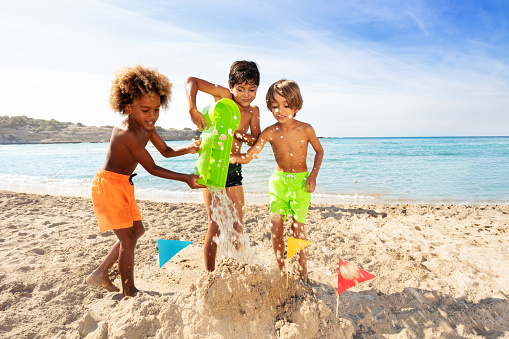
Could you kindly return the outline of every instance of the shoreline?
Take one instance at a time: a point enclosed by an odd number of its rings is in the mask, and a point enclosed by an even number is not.
[[[312,194],[311,205],[364,205],[387,206],[410,205],[449,206],[500,206],[509,205],[509,202],[501,201],[477,201],[473,202],[465,201],[445,201],[441,200],[433,201],[423,201],[406,199],[392,200],[368,196],[355,197],[325,193]],[[163,192],[143,192],[143,190],[135,191],[135,196],[137,201],[145,201],[173,203],[194,203],[203,204],[203,196],[200,189],[183,192],[169,192],[167,195]],[[0,191],[31,194],[60,196],[65,197],[91,198],[90,187],[58,189],[56,192],[54,187],[26,187],[20,188],[0,186]],[[268,193],[257,193],[245,192],[245,201],[246,205],[262,205],[269,204],[269,200]]]

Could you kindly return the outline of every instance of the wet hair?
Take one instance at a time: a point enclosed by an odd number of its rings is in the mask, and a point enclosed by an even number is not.
[[[295,81],[283,79],[272,84],[269,88],[266,95],[266,103],[267,107],[271,112],[271,104],[275,101],[274,94],[276,92],[280,95],[285,98],[290,108],[297,112],[301,109],[303,105],[303,101],[298,84]]]
[[[259,71],[258,66],[255,62],[251,61],[241,60],[243,61],[236,61],[232,64],[230,68],[229,79],[228,81],[231,87],[237,84],[241,84],[246,83],[255,85],[259,87],[260,79],[260,75]]]
[[[160,95],[160,107],[166,110],[171,99],[171,94],[172,84],[166,76],[158,72],[157,69],[151,69],[137,65],[131,68],[125,66],[115,73],[115,77],[112,84],[109,101],[113,110],[125,115],[125,107],[138,101],[144,95],[151,96],[154,92]]]

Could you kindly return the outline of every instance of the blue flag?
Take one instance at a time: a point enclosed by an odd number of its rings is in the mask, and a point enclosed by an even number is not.
[[[191,244],[193,242],[184,241],[170,240],[158,239],[158,243],[159,259],[160,268],[176,254],[184,248]]]

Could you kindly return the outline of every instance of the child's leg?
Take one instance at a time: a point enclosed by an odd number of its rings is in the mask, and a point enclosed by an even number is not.
[[[86,281],[90,284],[94,286],[102,287],[106,288],[109,292],[116,292],[120,290],[117,287],[113,285],[109,278],[108,274],[109,270],[118,259],[119,253],[120,243],[118,240],[112,247],[109,252],[100,265],[94,272],[87,276]]]
[[[205,269],[209,271],[214,271],[215,267],[215,261],[217,250],[217,245],[215,241],[214,242],[214,237],[219,236],[219,228],[216,222],[213,221],[211,208],[212,198],[210,193],[206,187],[203,190],[204,201],[207,212],[208,218],[208,230],[205,238],[203,247],[204,255]]]
[[[304,281],[307,281],[307,249],[305,248],[299,251],[300,278]],[[305,223],[296,222],[298,221],[293,220],[292,227],[293,234],[296,239],[298,239],[307,240],[304,228]]]
[[[112,247],[107,255],[102,262],[99,267],[86,278],[86,282],[94,286],[102,287],[106,288],[109,292],[116,292],[120,290],[115,286],[112,283],[108,276],[109,270],[119,258],[120,241],[117,241]],[[133,224],[134,229],[138,238],[142,236],[145,231],[141,221],[134,221]]]
[[[271,213],[270,217],[272,222],[271,237],[273,250],[275,254],[279,269],[283,269],[284,265],[284,241],[283,237],[284,233],[284,216],[276,213]]]
[[[239,233],[243,233],[243,212],[244,200],[243,185],[238,185],[240,186],[235,186],[226,188],[227,195],[234,204],[238,219],[239,219],[240,223],[234,222],[233,228]]]
[[[232,202],[235,208],[236,214],[239,222],[234,222],[233,227],[235,231],[241,234],[243,233],[243,212],[244,200],[243,185],[238,185],[240,186],[235,186],[226,188],[227,197],[228,196]],[[236,239],[232,239],[234,245],[237,250],[240,248],[240,242]]]
[[[119,239],[120,244],[118,260],[118,264],[122,282],[123,296],[134,296],[138,291],[134,284],[134,249],[138,239],[137,230],[144,230],[140,220],[138,222],[139,224],[130,228],[114,230],[115,233]]]

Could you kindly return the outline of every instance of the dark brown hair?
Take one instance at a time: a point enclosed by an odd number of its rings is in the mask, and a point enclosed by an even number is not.
[[[260,80],[260,75],[259,71],[258,66],[255,62],[251,61],[241,60],[243,61],[236,61],[232,64],[230,68],[229,79],[228,81],[231,87],[237,84],[241,84],[245,83],[252,84],[259,86]]]
[[[144,95],[151,95],[156,92],[160,97],[160,107],[164,109],[168,107],[171,97],[172,84],[165,75],[161,74],[155,69],[146,68],[138,65],[132,68],[128,67],[124,67],[115,73],[115,77],[112,83],[109,101],[111,106],[114,111],[124,114],[126,105],[133,104]]]

